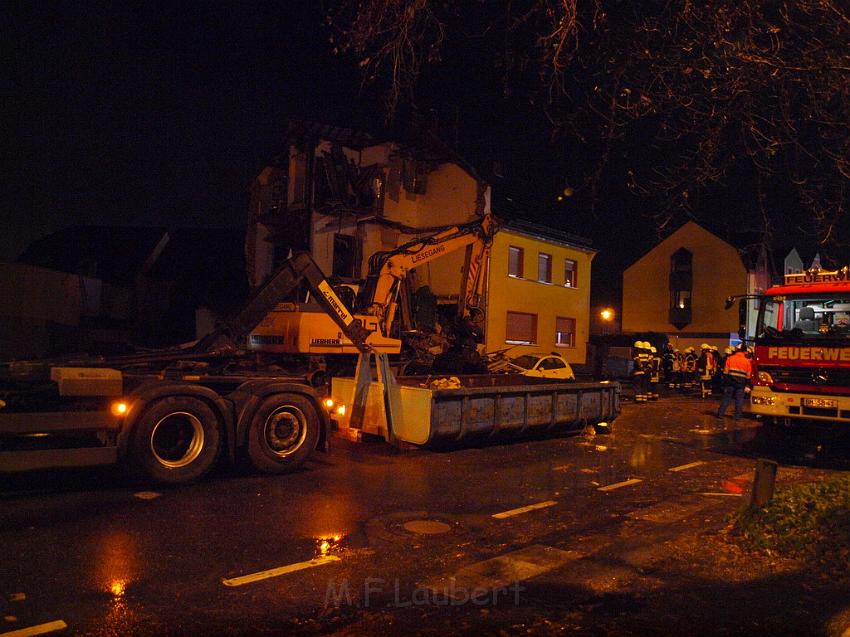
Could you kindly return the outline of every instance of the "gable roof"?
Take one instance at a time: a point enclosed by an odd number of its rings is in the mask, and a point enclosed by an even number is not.
[[[31,243],[16,261],[67,273],[91,276],[110,283],[126,285],[131,282],[161,243],[166,233],[165,227],[148,227],[77,225],[59,230]]]
[[[655,244],[649,249],[631,263],[625,267],[624,271],[628,270],[638,264],[661,245],[671,240],[678,234],[684,231],[687,227],[692,226],[716,240],[723,243],[736,250],[741,257],[741,251],[735,245],[714,233],[695,221],[688,220]],[[742,264],[746,269],[747,265],[742,257],[741,260]]]

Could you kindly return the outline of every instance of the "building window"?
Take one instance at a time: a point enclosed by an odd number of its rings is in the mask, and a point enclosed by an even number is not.
[[[511,344],[522,344],[529,345],[537,343],[537,315],[533,314],[508,311],[506,325],[506,343]]]
[[[356,239],[354,236],[339,234],[335,234],[334,238],[332,262],[332,276],[344,278],[354,278],[357,258]]]
[[[566,258],[564,269],[564,286],[573,288],[577,287],[577,262]]]
[[[544,253],[538,253],[538,282],[552,283],[552,270],[551,263],[552,259],[551,255]]]
[[[575,347],[575,342],[576,321],[574,318],[560,317],[556,317],[556,322],[555,345],[561,347]]]
[[[680,310],[690,310],[691,306],[690,291],[684,290],[677,290],[675,296],[674,301],[674,305],[675,309]]]
[[[428,170],[429,166],[426,162],[409,159],[405,159],[402,165],[402,183],[406,191],[410,194],[425,194],[427,189]]]
[[[669,322],[679,330],[691,323],[692,317],[692,253],[682,247],[671,256],[671,261],[669,279],[670,301],[669,314]]]
[[[510,246],[509,249],[509,268],[508,275],[514,277],[519,278],[523,278],[523,260],[524,256],[523,249],[518,247]]]

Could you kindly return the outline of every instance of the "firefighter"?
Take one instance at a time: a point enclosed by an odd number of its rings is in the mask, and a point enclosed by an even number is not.
[[[648,374],[648,400],[658,400],[659,396],[658,389],[661,371],[661,359],[657,352],[656,347],[650,345],[650,355],[651,359],[650,364],[650,370]]]
[[[711,347],[711,353],[715,361],[715,372],[712,381],[712,393],[719,393],[722,389],[722,381],[723,365],[725,361],[722,357],[717,346],[715,345]]]
[[[676,353],[672,345],[669,342],[664,345],[664,352],[662,362],[663,379],[669,389],[674,388],[675,381],[673,376],[675,363]]]
[[[712,392],[712,383],[716,370],[716,361],[709,345],[702,342],[700,355],[697,360],[697,369],[700,391],[700,397],[705,398],[710,397]]]
[[[697,365],[697,358],[694,347],[690,346],[684,350],[683,381],[682,386],[685,391],[692,389],[694,385]]]
[[[752,374],[752,363],[747,354],[747,347],[742,343],[738,349],[726,359],[724,370],[724,387],[723,394],[716,417],[723,418],[730,403],[734,396],[735,404],[734,419],[738,420],[742,415],[745,396]]]
[[[645,403],[648,399],[648,377],[650,358],[648,350],[648,344],[642,341],[636,341],[633,346],[634,351],[633,358],[633,362],[634,366],[632,375],[634,392],[634,398],[636,403]]]
[[[672,362],[673,366],[672,376],[673,382],[673,388],[680,389],[682,385],[683,354],[678,349],[674,349]]]

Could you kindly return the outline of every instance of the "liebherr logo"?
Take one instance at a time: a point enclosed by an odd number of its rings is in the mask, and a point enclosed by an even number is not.
[[[341,300],[335,294],[330,286],[326,281],[322,281],[318,286],[319,290],[338,316],[346,325],[350,325],[353,320],[353,318],[347,310]]]

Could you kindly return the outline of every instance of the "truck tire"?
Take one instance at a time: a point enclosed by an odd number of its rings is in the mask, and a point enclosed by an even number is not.
[[[281,473],[290,471],[300,466],[317,446],[320,430],[320,422],[316,409],[310,400],[302,396],[287,393],[273,395],[264,399],[255,413],[248,430],[247,452],[252,464],[257,470],[267,473]]]
[[[219,421],[212,409],[202,400],[191,397],[171,396],[157,401],[149,405],[135,426],[129,449],[129,461],[135,472],[156,482],[166,484],[178,484],[190,482],[200,479],[212,468],[218,457],[221,445],[221,430]]]

